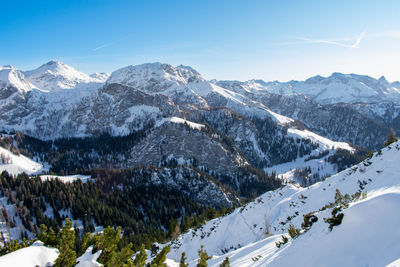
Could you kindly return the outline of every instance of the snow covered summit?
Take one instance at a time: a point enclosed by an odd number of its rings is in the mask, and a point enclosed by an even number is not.
[[[15,88],[21,93],[23,93],[31,91],[33,86],[30,83],[25,77],[22,72],[21,72],[14,67],[12,66],[2,66],[4,67],[0,67],[0,93],[2,91],[1,90],[5,90],[10,86]],[[0,94],[0,98],[2,98],[1,96]]]
[[[103,78],[96,77],[92,77],[84,73],[79,71],[72,67],[68,65],[58,61],[50,61],[45,64],[34,70],[24,72],[24,74],[29,81],[37,87],[45,91],[49,92],[53,91],[69,89],[73,89],[78,87],[84,89],[96,87],[97,88],[104,82]]]
[[[116,83],[136,88],[148,92],[155,93],[164,91],[172,86],[185,85],[196,80],[204,80],[198,72],[190,68],[184,66],[174,67],[168,64],[164,64],[157,62],[155,63],[149,63],[121,68],[113,72],[107,81],[106,84]]]

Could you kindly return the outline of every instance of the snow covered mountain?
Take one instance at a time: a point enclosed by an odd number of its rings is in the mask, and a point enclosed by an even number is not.
[[[214,255],[208,262],[209,266],[219,266],[226,257],[230,258],[231,266],[380,266],[384,266],[393,262],[400,258],[398,247],[400,217],[396,211],[400,208],[400,180],[398,179],[399,167],[397,163],[400,157],[400,142],[397,142],[382,150],[374,153],[372,157],[323,181],[306,188],[290,185],[266,193],[255,200],[225,216],[208,222],[200,228],[191,230],[170,243],[171,249],[168,258],[178,261],[184,250],[191,266],[196,266],[199,246],[203,245],[209,255]],[[302,230],[296,238],[289,238],[288,229],[292,226]],[[340,221],[332,225],[329,220],[323,219],[338,216],[338,212],[342,213]],[[277,247],[276,242],[282,241],[282,235],[288,236],[288,242]]]
[[[95,91],[103,84],[105,76],[98,78],[93,78],[76,70],[68,65],[55,61],[51,61],[32,71],[21,72],[12,67],[2,67],[0,70],[0,118],[2,130],[32,132],[34,128],[38,133],[51,131],[60,125],[60,119],[66,115],[72,107],[83,98],[87,97]],[[51,128],[49,129],[45,127],[46,122]]]
[[[2,112],[1,121],[3,130],[13,131],[18,130],[42,139],[52,139],[60,137],[85,136],[107,131],[114,135],[124,135],[135,129],[139,129],[143,121],[164,117],[179,116],[191,105],[202,108],[226,107],[246,117],[270,117],[282,125],[294,122],[291,118],[299,120],[308,128],[323,136],[340,141],[350,142],[363,147],[374,148],[381,144],[391,127],[398,129],[400,124],[397,83],[388,83],[385,79],[375,80],[367,76],[334,74],[328,78],[314,77],[302,82],[295,81],[286,83],[272,82],[267,83],[259,80],[244,82],[218,81],[207,82],[198,72],[187,66],[174,67],[168,64],[150,63],[122,68],[110,74],[99,74],[87,75],[61,62],[51,61],[32,71],[20,72],[14,68],[4,66],[0,77],[4,88],[0,91],[2,104],[0,108]],[[332,93],[341,95],[348,105],[340,104],[324,105],[337,102]],[[334,120],[345,122],[342,128],[339,122]],[[118,85],[126,87],[117,89]]]
[[[33,85],[24,77],[23,73],[16,69],[15,67],[11,66],[2,66],[4,67],[0,67],[0,87],[2,90],[2,92],[8,88],[12,87],[16,89],[20,92],[22,93],[27,92],[32,90]],[[5,98],[6,95],[3,95],[2,98]]]
[[[47,63],[34,70],[24,72],[25,77],[28,81],[36,86],[36,87],[48,92],[52,91],[74,89],[78,87],[85,90],[96,89],[99,87],[99,84],[104,83],[107,78],[107,74],[95,74],[90,76],[77,70],[70,66],[58,61],[51,61]]]
[[[363,151],[347,142],[368,148],[381,147],[391,127],[400,130],[398,83],[390,83],[383,79],[375,80],[367,76],[335,74],[328,78],[314,77],[303,82],[271,83],[255,80],[246,82],[226,81],[207,81],[192,67],[153,63],[124,67],[110,74],[85,74],[61,62],[52,61],[32,71],[22,72],[8,66],[0,68],[0,130],[9,133],[0,136],[0,170],[7,170],[14,174],[24,172],[32,174],[49,169],[57,173],[76,174],[80,171],[93,170],[93,180],[83,176],[60,176],[64,182],[80,179],[84,182],[99,180],[103,170],[107,179],[107,187],[118,189],[129,183],[146,187],[160,185],[180,193],[198,203],[215,207],[232,206],[245,199],[252,199],[269,190],[288,184],[274,191],[267,192],[254,201],[226,216],[209,222],[204,226],[183,235],[172,243],[171,259],[178,261],[182,251],[186,251],[191,264],[195,264],[199,247],[203,243],[209,253],[216,256],[209,263],[217,266],[228,255],[233,266],[292,265],[301,253],[310,264],[321,265],[330,256],[331,246],[323,241],[342,238],[355,230],[373,232],[358,223],[367,213],[374,217],[374,227],[385,223],[382,218],[388,217],[393,220],[383,228],[393,231],[399,219],[388,211],[398,208],[398,188],[396,160],[399,156],[400,143],[394,144],[354,167],[331,177],[336,172],[357,162],[363,155]],[[278,248],[275,244],[285,235],[290,225],[301,229],[302,215],[310,213],[316,221],[310,229],[304,229],[301,235]],[[334,208],[342,204],[343,222],[329,231],[329,225],[322,219],[331,217]],[[397,260],[392,249],[379,252],[381,261],[375,263],[368,256],[361,265],[370,261],[378,266]],[[9,237],[28,230],[19,220],[11,232],[0,219],[1,231]],[[383,243],[388,233],[380,229],[377,236],[366,236],[377,243]],[[2,202],[10,214],[16,214],[14,206],[7,203],[7,197],[2,197]],[[346,250],[366,241],[356,238],[344,246]],[[345,260],[356,264],[360,261],[361,250],[357,250],[353,257]],[[303,242],[312,248],[311,253],[297,247]],[[340,202],[334,201],[336,189],[343,193]],[[378,209],[381,213],[369,213],[364,205]],[[312,250],[321,252],[319,257],[312,258]],[[296,186],[314,184],[322,179],[324,181],[306,188]],[[41,179],[52,179],[57,176],[45,175]],[[363,247],[370,255],[372,247]],[[48,209],[55,216],[59,211]]]
[[[339,150],[346,150],[350,155],[355,151],[349,145],[335,142],[313,135],[299,122],[271,111],[268,106],[245,95],[216,85],[205,80],[198,72],[187,66],[174,67],[168,64],[154,63],[122,68],[112,73],[105,83],[94,83],[93,78],[59,62],[51,61],[36,70],[24,73],[35,85],[28,93],[19,93],[20,103],[9,101],[7,105],[0,107],[4,112],[1,118],[3,131],[20,131],[27,135],[46,142],[63,138],[88,138],[81,141],[74,139],[78,144],[64,151],[68,156],[55,157],[50,151],[39,151],[34,149],[35,145],[30,142],[26,148],[31,154],[50,161],[54,168],[64,166],[63,171],[71,172],[78,168],[89,168],[105,166],[112,168],[129,168],[141,166],[161,166],[175,161],[190,165],[207,172],[243,196],[258,194],[272,187],[259,184],[262,179],[253,168],[266,168],[295,161],[284,168],[270,169],[278,174],[285,174],[285,180],[298,180],[289,172],[306,167],[300,165],[298,159],[302,162],[308,161],[309,171],[305,178],[313,177],[306,182],[316,181],[324,176],[332,174],[340,167],[335,163],[328,161]],[[96,147],[82,151],[78,150],[83,141],[93,142],[89,139],[103,135],[131,137],[131,146],[117,152],[109,148],[105,154]],[[53,143],[47,145],[60,153],[60,147]],[[319,165],[318,161],[327,162]],[[25,78],[21,73],[21,80]]]
[[[274,82],[265,82],[261,80],[251,80],[244,82],[244,90],[254,93],[266,91],[267,92],[282,95],[289,95],[298,94],[307,95],[319,103],[324,105],[328,104],[345,103],[373,103],[383,101],[400,102],[400,88],[398,82],[390,83],[383,76],[377,80],[371,77],[364,75],[351,74],[333,73],[330,77],[314,76],[304,81]],[[223,81],[219,83],[234,83],[236,82]]]
[[[265,82],[261,80],[252,80],[244,82],[234,81],[212,81],[214,84],[242,94],[255,101],[261,102],[275,112],[300,121],[313,131],[328,138],[352,143],[359,146],[374,149],[379,148],[392,127],[396,132],[400,131],[399,123],[400,119],[400,94],[398,82],[390,83],[384,78],[377,80],[368,76],[335,73],[326,78],[319,76],[313,77],[304,81],[292,81],[284,83],[278,82]]]

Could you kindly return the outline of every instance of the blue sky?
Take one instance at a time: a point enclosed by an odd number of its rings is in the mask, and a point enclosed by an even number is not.
[[[72,0],[38,1],[0,1],[0,65],[11,64],[22,70],[33,69],[52,59],[60,60],[84,72],[109,72],[124,66],[158,61],[176,65],[183,64],[192,66],[207,78],[245,80],[255,78],[274,80],[304,79],[317,74],[326,75],[336,72],[367,74],[376,77],[383,75],[391,81],[400,79],[400,1],[396,0],[298,1],[239,0],[155,1],[150,0],[78,1]]]

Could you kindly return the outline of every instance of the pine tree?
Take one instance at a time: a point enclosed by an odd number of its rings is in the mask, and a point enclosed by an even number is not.
[[[166,256],[169,252],[170,251],[170,247],[169,246],[165,246],[161,251],[153,260],[150,265],[150,267],[166,267],[165,260],[166,260]]]
[[[230,267],[230,264],[229,257],[226,257],[220,266],[221,267]]]
[[[199,251],[198,250],[199,257],[197,267],[207,267],[207,260],[210,258],[207,253],[204,249],[204,247],[202,244],[201,247]]]
[[[119,242],[121,238],[121,229],[119,226],[115,231],[112,227],[108,227],[104,229],[102,237],[100,239],[96,245],[97,245],[97,249],[101,249],[102,253],[100,257],[99,256],[99,261],[103,263],[107,266],[112,262],[115,255],[117,249],[117,245]]]
[[[41,224],[39,230],[39,232],[37,236],[39,240],[43,242],[45,245],[49,246],[56,247],[58,242],[57,239],[56,235],[52,227],[48,228],[45,224]]]
[[[137,267],[144,267],[147,258],[147,254],[145,250],[145,246],[143,245],[142,244],[140,251],[136,256],[134,262],[134,266]]]
[[[392,128],[389,134],[388,133],[387,139],[383,145],[385,147],[397,141],[398,139],[395,135],[393,130]]]
[[[68,218],[65,220],[65,224],[64,226],[60,231],[57,236],[58,244],[57,248],[59,249],[60,253],[60,254],[56,260],[54,266],[57,267],[65,267],[74,266],[76,262],[75,241],[75,233],[72,227],[72,223]]]
[[[38,236],[38,239],[44,243],[45,245],[49,245],[47,243],[48,234],[47,231],[48,229],[46,225],[42,224],[40,226],[40,232]]]
[[[181,259],[180,258],[180,263],[179,267],[188,267],[189,264],[185,262],[187,258],[186,259],[185,252],[182,252]]]
[[[119,251],[113,254],[111,259],[104,265],[107,266],[114,267],[133,266],[132,262],[130,259],[133,253],[132,249],[132,244],[130,243]]]
[[[82,239],[82,244],[81,249],[78,253],[81,255],[82,254],[86,251],[89,246],[94,244],[94,241],[95,237],[91,237],[91,234],[89,233],[85,233],[85,234]]]

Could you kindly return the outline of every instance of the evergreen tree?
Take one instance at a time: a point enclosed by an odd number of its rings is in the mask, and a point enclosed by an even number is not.
[[[202,244],[201,247],[199,251],[198,250],[199,257],[197,267],[207,267],[207,260],[210,259],[210,258],[207,253],[204,249],[204,247]]]
[[[166,260],[166,256],[169,252],[170,251],[170,247],[169,246],[165,246],[161,251],[153,260],[150,265],[150,267],[166,267],[165,260]]]
[[[42,241],[45,245],[53,247],[57,247],[59,242],[55,233],[52,227],[48,228],[47,227],[46,225],[42,224],[40,226],[40,232],[38,236],[38,239]]]
[[[132,244],[130,243],[119,251],[113,254],[111,258],[105,265],[106,266],[114,267],[118,267],[133,266],[133,264],[131,260],[130,259],[133,253],[132,246]]]
[[[59,249],[60,253],[60,254],[56,260],[54,266],[57,267],[65,267],[74,266],[76,262],[75,241],[75,232],[73,229],[72,223],[68,218],[65,220],[65,224],[64,226],[60,231],[57,236],[58,244],[57,248]]]
[[[187,258],[186,259],[185,252],[182,252],[180,260],[180,264],[179,267],[188,267],[189,264],[185,262]]]
[[[393,130],[392,128],[389,134],[388,133],[387,139],[383,145],[385,147],[397,141],[398,139],[395,135]]]
[[[230,264],[229,257],[226,257],[220,266],[221,267],[230,267]]]
[[[117,244],[119,243],[121,236],[120,231],[120,227],[118,227],[115,231],[112,227],[108,227],[104,229],[102,237],[101,237],[96,245],[97,249],[101,249],[102,253],[98,260],[103,263],[107,266],[113,266],[108,264],[112,264],[110,263],[114,261],[115,254],[117,249]]]
[[[147,254],[145,250],[145,246],[143,245],[142,245],[139,253],[137,254],[133,263],[135,267],[144,267],[147,258]]]
[[[85,233],[85,234],[82,239],[82,244],[80,252],[79,250],[78,253],[80,255],[81,255],[86,251],[89,246],[94,244],[94,241],[95,237],[91,237],[91,234],[89,233]]]

